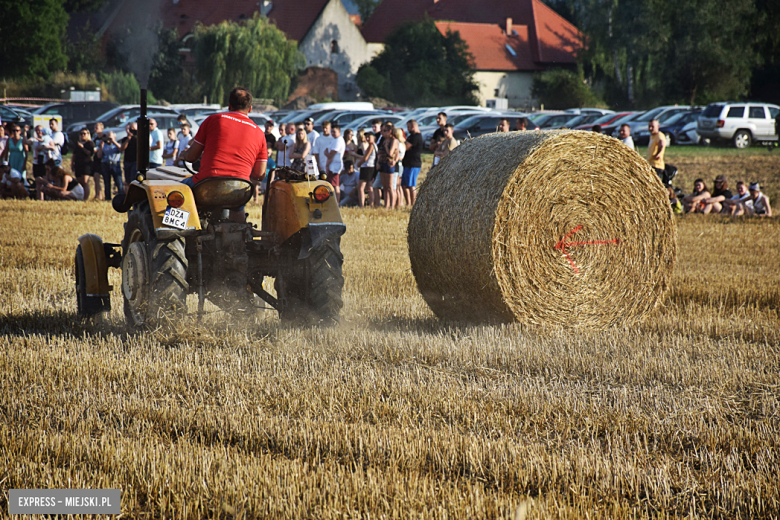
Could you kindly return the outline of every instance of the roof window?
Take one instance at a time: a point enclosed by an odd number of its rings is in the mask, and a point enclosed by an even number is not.
[[[505,46],[509,53],[514,57],[518,56],[517,55],[516,51],[508,44],[505,44]]]

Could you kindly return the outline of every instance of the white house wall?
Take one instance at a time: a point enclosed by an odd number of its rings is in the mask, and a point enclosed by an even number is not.
[[[317,66],[330,68],[338,73],[339,99],[345,101],[357,99],[358,89],[355,79],[359,66],[369,61],[373,57],[375,49],[369,47],[359,29],[349,17],[348,13],[340,0],[331,0],[325,7],[304,38],[299,44],[299,49],[306,58],[308,66]],[[338,53],[331,53],[331,45],[334,39],[338,44]]]
[[[479,85],[479,97],[480,104],[484,106],[487,99],[498,98],[507,98],[509,107],[516,108],[524,108],[531,107],[533,104],[531,93],[533,73],[527,72],[507,72],[475,71],[474,78]]]

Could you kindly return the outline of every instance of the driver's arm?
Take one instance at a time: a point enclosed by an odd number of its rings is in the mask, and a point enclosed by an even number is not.
[[[192,163],[197,161],[200,157],[204,149],[203,145],[193,140],[191,140],[188,148],[182,153],[181,157],[184,161]]]
[[[257,181],[261,181],[265,178],[266,174],[266,169],[267,161],[264,160],[256,162],[250,175],[251,179]]]

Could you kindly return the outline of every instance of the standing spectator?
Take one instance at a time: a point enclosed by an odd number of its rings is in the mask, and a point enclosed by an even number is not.
[[[365,207],[365,193],[367,188],[369,197],[369,205],[373,207],[375,202],[373,186],[374,178],[376,175],[376,160],[378,152],[375,142],[375,135],[370,132],[365,134],[366,141],[364,155],[358,160],[359,172],[358,195],[358,204],[361,208]]]
[[[728,189],[728,181],[725,175],[718,175],[714,180],[714,189],[710,197],[703,199],[704,206],[701,213],[708,214],[712,212],[719,213],[723,210],[723,202],[726,200],[730,200],[733,196],[732,192]]]
[[[396,158],[396,167],[393,183],[393,188],[395,192],[395,208],[398,208],[404,205],[404,198],[403,191],[401,187],[401,180],[404,170],[402,162],[405,157],[406,149],[406,139],[403,130],[400,128],[395,128],[395,136],[398,142],[398,152]]]
[[[665,169],[664,155],[665,149],[667,145],[665,135],[659,131],[659,121],[656,119],[649,121],[648,128],[650,135],[647,154],[647,160],[650,165],[661,178],[664,178],[664,167]]]
[[[406,204],[411,207],[414,203],[416,199],[416,186],[422,163],[421,160],[421,155],[423,148],[423,139],[416,120],[410,120],[407,124],[407,128],[409,135],[405,144],[406,152],[403,161],[404,170],[401,184]]]
[[[327,159],[326,167],[327,169],[327,180],[333,185],[337,202],[340,202],[340,175],[343,168],[343,157],[346,150],[345,142],[341,135],[340,125],[335,123],[331,125],[331,140],[325,152]]]
[[[344,157],[344,161],[349,160],[354,163],[357,147],[357,146],[354,140],[354,132],[350,129],[346,129],[343,136],[345,143],[346,148]]]
[[[79,131],[79,138],[74,147],[71,162],[71,168],[75,176],[83,190],[83,196],[82,200],[87,200],[89,196],[90,190],[88,182],[92,172],[92,163],[95,147],[90,135],[89,131],[86,127]]]
[[[322,127],[322,134],[318,137],[317,142],[312,149],[312,153],[316,160],[320,173],[327,173],[327,166],[328,158],[324,152],[331,146],[331,123],[328,121],[324,121]]]
[[[769,198],[761,192],[760,186],[758,182],[754,182],[749,185],[750,196],[752,201],[752,206],[742,203],[741,204],[742,211],[737,214],[746,214],[750,216],[770,217],[773,215]]]
[[[3,157],[8,140],[8,136],[6,136],[5,127],[1,125],[0,126],[0,157]]]
[[[313,119],[310,117],[304,120],[304,128],[307,133],[308,140],[312,147],[314,147],[317,139],[320,135],[314,128]]]
[[[735,215],[741,203],[746,203],[752,207],[752,200],[746,184],[741,180],[736,183],[737,193],[731,197],[731,199],[724,200],[722,204],[723,206],[722,213],[731,215]]]
[[[111,131],[106,135],[104,134],[103,139],[99,145],[98,152],[101,158],[101,162],[104,185],[104,192],[105,200],[111,200],[112,196],[112,185],[111,187],[112,178],[119,193],[124,191],[122,179],[122,172],[120,163],[121,159],[121,155],[120,146],[116,139],[115,133]]]
[[[439,144],[445,139],[445,129],[447,122],[447,116],[445,112],[440,112],[437,116],[436,120],[438,127],[434,133],[432,139],[429,149],[435,153],[438,148]]]
[[[267,146],[269,150],[274,149],[277,141],[277,139],[273,132],[275,126],[273,120],[266,121],[264,126],[264,130],[266,141]],[[275,168],[275,161],[269,157],[268,165],[267,167],[269,170]],[[285,125],[280,125],[280,131],[282,131]]]
[[[157,129],[157,123],[155,119],[149,119],[150,137],[149,168],[155,168],[163,165],[163,143],[164,137],[161,130]]]
[[[92,172],[95,188],[95,199],[100,200],[104,200],[104,192],[102,188],[102,156],[97,153],[104,140],[104,126],[102,122],[97,122],[95,125],[95,133],[93,137],[93,141],[95,146],[95,152],[93,156]]]
[[[286,135],[286,125],[283,123],[279,123],[279,131],[280,137],[277,139],[273,148],[269,148],[277,151],[276,156],[276,164],[280,167],[285,166],[283,153],[279,149],[283,141],[282,141]]]
[[[290,167],[292,163],[291,155],[295,146],[296,136],[296,128],[294,123],[288,123],[286,126],[286,134],[277,141],[276,146],[280,154],[276,163],[286,167]]]
[[[185,114],[180,114],[177,118],[177,124],[179,128],[179,132],[177,134],[175,139],[180,140],[183,134],[183,130],[184,125],[189,125],[187,118]]]
[[[393,189],[393,180],[395,172],[395,164],[397,155],[398,143],[393,134],[394,130],[392,123],[386,123],[382,129],[383,132],[382,141],[378,148],[379,149],[377,161],[384,195],[384,207],[391,210],[394,206],[395,191]]]
[[[181,125],[179,134],[177,135],[179,143],[177,157],[175,164],[177,166],[184,167],[184,161],[182,157],[182,154],[188,147],[192,138],[191,129],[189,123],[185,123]]]
[[[359,129],[357,133],[356,139],[356,143],[354,149],[350,150],[349,142],[347,145],[347,159],[352,161],[356,165],[356,169],[359,173],[359,167],[358,167],[360,159],[362,158],[365,152],[367,144],[366,135],[365,131],[363,129]]]
[[[511,131],[510,130],[510,124],[508,119],[506,118],[502,118],[499,123],[498,127],[497,128],[497,132],[502,133]]]
[[[524,131],[527,129],[528,121],[526,117],[521,117],[515,120],[515,131]]]
[[[126,128],[127,134],[121,145],[121,149],[124,153],[123,168],[124,166],[124,189],[127,194],[131,183],[136,180],[137,170],[137,144],[138,140],[137,133],[137,122],[132,122],[127,124]],[[189,131],[189,125],[182,128],[182,133]]]
[[[52,139],[45,133],[41,125],[35,127],[35,134],[28,142],[28,146],[33,155],[32,168],[33,177],[36,178],[44,176],[46,171],[45,166],[46,161],[52,156],[51,151],[48,145]]]
[[[453,125],[447,124],[444,131],[444,137],[443,141],[439,144],[434,155],[439,158],[439,162],[443,159],[453,150],[460,144],[453,136]]]
[[[619,131],[619,140],[624,144],[633,150],[635,149],[633,139],[631,136],[631,127],[627,124],[621,124]]]
[[[25,140],[22,136],[22,128],[18,125],[13,123],[11,136],[7,142],[4,152],[3,160],[8,162],[11,170],[16,170],[26,177],[26,166],[29,148]]]
[[[342,172],[340,182],[341,182],[340,189],[341,198],[339,204],[340,207],[350,207],[359,205],[358,196],[358,186],[359,182],[358,175],[354,167],[354,163],[349,160],[344,160],[344,168]]]
[[[58,129],[59,123],[57,119],[53,118],[49,122],[49,126],[52,133],[50,142],[46,145],[51,151],[51,156],[54,160],[56,165],[60,166],[62,162],[62,149],[65,143],[65,135]]]
[[[311,150],[311,146],[308,142],[308,137],[302,125],[296,129],[294,146],[290,156],[292,160],[291,165],[292,168],[301,172],[305,172],[306,168],[305,158],[308,156]]]
[[[165,144],[163,151],[163,158],[165,161],[165,166],[173,166],[177,158],[179,146],[179,142],[176,138],[176,132],[174,128],[168,128],[168,140]]]
[[[702,178],[694,180],[694,190],[692,194],[683,197],[682,202],[685,213],[695,212],[701,212],[704,206],[702,202],[705,199],[710,197],[711,195]]]

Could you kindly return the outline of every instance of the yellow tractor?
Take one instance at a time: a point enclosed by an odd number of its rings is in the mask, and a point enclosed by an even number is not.
[[[290,168],[273,169],[269,173],[260,229],[251,223],[241,224],[228,220],[229,210],[244,206],[252,196],[253,184],[241,178],[213,177],[197,183],[193,189],[179,181],[190,173],[181,168],[165,167],[147,170],[148,158],[148,123],[143,102],[138,132],[139,180],[131,182],[127,194],[117,195],[113,202],[114,210],[128,213],[122,244],[104,243],[98,235],[86,234],[80,237],[75,257],[75,272],[78,313],[84,318],[110,310],[109,266],[122,270],[121,291],[126,319],[130,326],[137,327],[178,318],[187,313],[186,298],[189,293],[198,293],[198,316],[203,313],[205,298],[224,310],[233,312],[251,310],[260,299],[278,311],[282,320],[296,323],[330,325],[339,321],[343,283],[340,238],[345,231],[332,185]],[[275,288],[275,297],[267,290]]]

